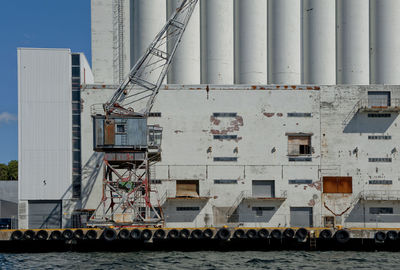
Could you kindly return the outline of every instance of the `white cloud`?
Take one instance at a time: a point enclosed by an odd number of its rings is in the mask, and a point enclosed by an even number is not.
[[[17,119],[16,115],[6,112],[2,112],[1,114],[0,112],[0,124],[3,123],[7,123],[11,121],[16,121]]]

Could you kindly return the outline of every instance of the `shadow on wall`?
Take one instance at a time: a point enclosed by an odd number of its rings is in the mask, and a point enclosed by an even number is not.
[[[168,213],[165,217],[166,222],[172,223],[173,222],[194,222],[197,217],[198,217],[200,213],[207,203],[207,201],[201,201],[190,202],[189,198],[186,203],[179,200],[178,201],[170,202],[167,205],[166,212],[165,210],[163,214]],[[208,222],[205,221],[206,225]]]
[[[364,205],[358,202],[354,207],[347,217],[346,216],[345,222],[360,223],[362,224],[367,223],[400,223],[400,214],[387,213],[371,212],[371,208],[377,209],[382,208],[398,208],[400,205],[386,204],[386,205],[381,203],[377,204],[376,202],[368,202]]]
[[[82,170],[82,179],[87,179],[87,183],[86,184],[82,189],[81,197],[82,199],[82,205],[81,203],[82,208],[85,208],[89,197],[92,191],[97,178],[99,174],[102,169],[103,158],[104,154],[95,151],[83,167]]]
[[[344,129],[343,133],[385,133],[388,129],[394,122],[398,115],[397,113],[390,113],[390,117],[368,117],[368,113],[356,113]]]
[[[360,201],[355,204],[353,208],[345,219],[345,222],[364,223],[365,218],[364,213],[364,208]]]

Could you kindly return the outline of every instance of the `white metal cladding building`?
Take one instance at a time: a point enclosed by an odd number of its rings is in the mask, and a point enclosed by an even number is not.
[[[394,0],[200,0],[188,27],[168,77],[168,84],[318,84],[323,85],[346,84],[364,85],[373,84],[400,84],[400,66],[400,39],[398,33],[400,29],[400,1]],[[180,0],[92,0],[92,37],[93,71],[96,83],[116,84],[128,73],[130,68],[142,54],[151,41],[178,4]]]

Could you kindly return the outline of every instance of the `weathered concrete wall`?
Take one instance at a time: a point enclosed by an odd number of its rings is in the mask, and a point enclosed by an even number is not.
[[[398,151],[396,147],[397,138],[398,114],[392,112],[390,118],[370,118],[367,113],[355,113],[354,109],[359,101],[367,99],[368,91],[390,91],[393,105],[400,94],[398,86],[350,86],[304,87],[314,90],[295,90],[290,87],[269,86],[265,87],[235,86],[218,87],[194,86],[169,86],[161,91],[152,112],[161,112],[163,116],[149,119],[149,124],[158,124],[163,127],[162,161],[156,165],[151,178],[161,180],[161,184],[154,185],[158,191],[160,198],[174,197],[176,193],[176,180],[199,180],[201,200],[168,199],[163,204],[168,226],[201,226],[220,225],[229,221],[242,226],[290,226],[290,207],[312,207],[313,226],[324,226],[324,217],[337,215],[335,224],[349,226],[367,226],[400,227],[400,189],[398,181],[399,169],[397,163]],[[82,115],[83,208],[96,208],[101,196],[102,155],[92,151],[92,132],[90,110],[91,104],[102,103],[113,93],[112,86],[90,86],[81,93],[84,104]],[[312,160],[299,162],[288,161],[288,133],[311,133]],[[352,194],[322,194],[322,176],[352,176]],[[283,199],[252,199],[252,180],[275,180],[275,196]],[[370,214],[370,207],[393,207],[393,214]],[[392,158],[392,163],[368,162],[369,157]],[[367,135],[390,135],[392,140],[369,140]],[[369,180],[393,180],[391,185],[369,184]],[[225,162],[214,161],[214,157],[237,157],[237,161]],[[288,113],[311,113],[311,117],[289,117]],[[214,139],[214,135],[238,135],[235,139]],[[214,184],[217,179],[238,180],[232,184]],[[199,210],[177,211],[176,206],[199,207]],[[237,113],[231,117],[215,117],[212,113]],[[274,209],[257,214],[254,208]],[[310,180],[306,183],[289,183],[289,180]],[[364,200],[369,190],[376,197]],[[386,199],[384,192],[390,192]]]

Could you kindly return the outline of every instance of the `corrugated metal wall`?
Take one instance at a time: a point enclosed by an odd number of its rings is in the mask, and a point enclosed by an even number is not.
[[[18,52],[19,114],[18,113],[19,129],[19,170],[19,200],[48,199],[70,199],[70,191],[72,167],[72,131],[71,62],[71,54],[69,49],[33,49],[19,48]]]
[[[400,27],[399,11],[400,1],[395,0],[220,0],[200,0],[199,8],[195,11],[169,75],[168,83],[179,84],[267,84],[320,84],[324,85],[345,84],[400,84],[400,78],[398,74],[400,58],[400,39],[397,34]],[[143,52],[180,0],[132,0],[130,5],[125,4],[124,8],[130,8],[130,25],[124,25],[124,29],[131,29],[130,33],[124,31],[125,42],[122,46],[131,48],[131,57],[124,60],[131,65]],[[95,81],[100,83],[115,83],[108,74],[116,67],[112,52],[118,49],[112,41],[113,31],[110,25],[113,21],[112,5],[101,4],[104,0],[92,1],[92,27],[93,61]],[[126,39],[126,35],[130,35],[130,40]]]

